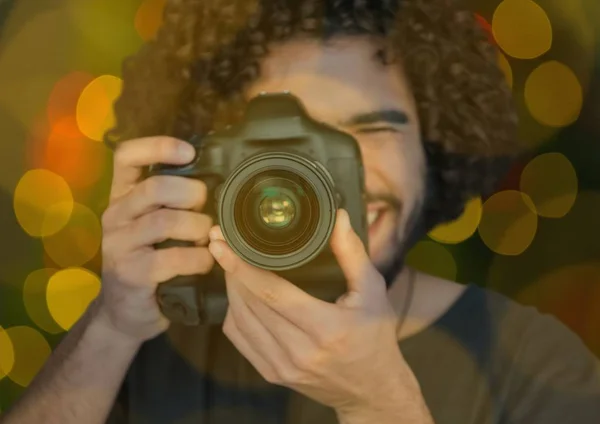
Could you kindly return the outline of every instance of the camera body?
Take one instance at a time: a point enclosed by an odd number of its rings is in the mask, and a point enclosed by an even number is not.
[[[345,278],[330,247],[329,240],[334,228],[337,208],[347,209],[353,229],[368,250],[368,229],[366,213],[364,173],[360,148],[352,136],[311,118],[296,97],[287,92],[262,94],[249,101],[243,121],[222,131],[208,133],[204,138],[194,137],[189,141],[196,149],[195,159],[186,166],[156,165],[149,168],[148,175],[172,175],[201,179],[208,187],[207,201],[202,212],[212,217],[214,223],[220,225],[225,239],[238,256],[252,265],[272,271],[319,299],[332,302],[347,291]],[[217,263],[207,275],[179,276],[158,286],[157,298],[163,314],[172,321],[188,325],[223,322],[228,307],[223,269]],[[156,248],[193,245],[188,242],[169,240],[159,244]]]

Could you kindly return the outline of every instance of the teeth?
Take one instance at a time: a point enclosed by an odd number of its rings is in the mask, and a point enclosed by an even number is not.
[[[373,224],[378,217],[380,213],[379,211],[370,211],[367,216],[368,224],[369,226]]]

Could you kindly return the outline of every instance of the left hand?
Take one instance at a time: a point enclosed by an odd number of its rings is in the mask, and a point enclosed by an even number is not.
[[[268,382],[288,387],[334,409],[338,412],[371,409],[380,410],[386,406],[382,402],[396,402],[408,389],[407,398],[414,398],[416,380],[403,358],[398,345],[396,330],[397,317],[388,299],[385,282],[372,263],[358,235],[352,230],[346,210],[339,210],[331,242],[332,250],[347,280],[348,292],[334,304],[314,298],[296,286],[272,272],[255,267],[240,259],[226,243],[218,226],[212,228],[209,249],[225,272],[229,306],[223,329],[226,336]]]

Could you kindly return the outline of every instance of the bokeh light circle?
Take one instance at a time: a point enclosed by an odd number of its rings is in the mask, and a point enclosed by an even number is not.
[[[15,189],[14,198],[14,209],[16,217],[20,225],[30,236],[39,237],[51,235],[59,231],[66,225],[70,218],[73,204],[73,197],[70,187],[62,177],[50,171],[42,169],[35,169],[27,172],[22,176]],[[58,204],[64,205],[60,208],[61,214],[54,213],[51,219],[45,218],[48,210]]]
[[[47,298],[48,308],[53,318],[63,329],[68,330],[78,321],[89,305],[99,294],[101,285],[99,277],[89,270],[82,268],[69,268],[55,273],[49,280],[47,291]]]
[[[539,122],[550,127],[561,127],[569,125],[578,119],[583,103],[583,93],[581,85],[577,77],[569,67],[557,61],[550,61],[542,64],[530,73],[525,83],[524,95],[526,104],[532,116]]]
[[[494,38],[492,28],[490,23],[481,15],[475,12],[475,16],[476,20],[484,31],[488,36],[489,43],[496,44],[496,42]]]
[[[10,373],[14,365],[14,349],[13,344],[10,338],[8,333],[0,326],[0,380],[1,380]]]
[[[115,122],[115,117],[113,107],[114,103],[121,93],[122,87],[122,80],[116,76],[108,75],[103,75],[93,80],[82,92],[77,104],[76,117],[79,129],[84,135],[93,140],[102,141],[105,132],[114,126]]]
[[[7,329],[6,331],[12,342],[14,350],[14,365],[8,376],[13,382],[23,387],[27,387],[40,370],[51,353],[51,347],[43,336],[36,330],[27,326],[15,326]]]
[[[537,229],[538,219],[534,203],[526,194],[513,190],[507,190],[495,194],[485,201],[481,220],[479,226],[479,234],[483,242],[493,251],[502,255],[518,255],[524,252],[534,239]]]
[[[440,225],[434,228],[428,235],[436,241],[448,244],[457,244],[471,237],[476,231],[481,219],[482,211],[482,202],[480,197],[472,199],[465,205],[465,210],[459,218],[452,222]]]
[[[406,265],[435,276],[449,280],[455,281],[457,274],[457,265],[451,252],[441,244],[431,241],[425,240],[416,244],[408,253],[406,257]]]
[[[43,168],[50,170],[64,178],[72,188],[86,188],[97,182],[102,175],[107,155],[107,148],[104,143],[99,143],[88,138],[80,132],[74,116],[65,116],[54,125],[46,143],[43,160]]]
[[[564,323],[581,335],[595,352],[600,352],[600,311],[597,306],[600,301],[600,262],[589,262],[561,267],[545,274],[531,283],[522,285],[520,290],[515,294],[514,299],[521,304],[534,306],[541,312],[555,315]]]
[[[33,322],[40,328],[50,334],[59,334],[65,330],[54,321],[48,309],[46,296],[48,283],[51,276],[58,270],[54,269],[47,268],[43,269],[35,270],[28,275],[23,286],[23,300],[26,311]]]
[[[560,218],[567,214],[574,204],[577,196],[578,188],[578,180],[576,172],[572,164],[562,153],[547,153],[534,158],[522,171],[520,182],[520,189],[529,196],[535,205],[538,215],[551,218]]]
[[[67,74],[56,83],[48,99],[47,112],[48,120],[51,126],[53,126],[66,117],[71,116],[75,116],[77,104],[82,91],[87,86],[92,82],[94,78],[91,74],[80,71],[74,71]]]
[[[144,0],[141,4],[136,14],[134,24],[137,32],[144,41],[148,41],[154,38],[163,21],[163,13],[166,2],[166,0]]]
[[[51,223],[55,221],[55,216],[61,217],[66,213],[65,210],[69,208],[72,212],[68,223],[59,231],[49,236],[42,237],[44,248],[49,257],[58,265],[62,267],[66,267],[81,266],[90,260],[97,254],[101,244],[102,234],[102,229],[100,220],[96,214],[89,208],[79,203],[69,204],[58,204],[49,209],[45,222]]]
[[[499,4],[494,13],[492,21],[492,30],[497,44],[510,56],[520,59],[534,59],[547,52],[552,44],[552,28],[551,23],[545,11],[536,3],[530,0],[504,0]]]

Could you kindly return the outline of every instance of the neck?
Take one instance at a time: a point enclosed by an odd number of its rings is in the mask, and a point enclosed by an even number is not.
[[[398,318],[398,336],[400,339],[404,332],[405,334],[406,323],[409,319],[418,277],[418,273],[414,270],[405,265],[388,287],[388,298],[394,309]]]

